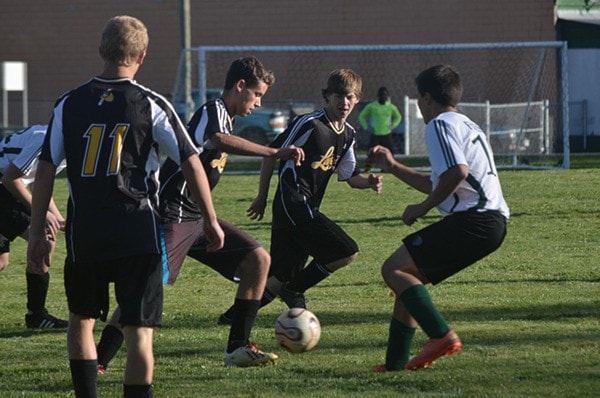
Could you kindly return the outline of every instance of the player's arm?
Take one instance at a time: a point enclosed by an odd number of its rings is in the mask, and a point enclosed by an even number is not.
[[[272,157],[285,160],[294,159],[299,164],[304,158],[304,154],[301,148],[298,148],[292,145],[292,146],[280,148],[275,148],[258,144],[238,136],[218,132],[211,135],[211,142],[217,149],[227,153],[248,156]]]
[[[23,182],[22,178],[24,174],[20,169],[13,164],[10,164],[2,176],[1,182],[4,187],[8,190],[15,199],[24,205],[30,210],[31,210],[32,199],[31,194]]]
[[[398,108],[394,104],[390,104],[392,111],[391,126],[391,130],[392,130],[397,127],[400,123],[402,119],[401,113],[399,112]]]
[[[32,205],[32,196],[30,190],[25,185],[22,178],[25,174],[18,167],[11,163],[3,175],[1,181],[3,185],[11,194],[15,199],[24,205],[27,209],[31,211]],[[55,238],[56,231],[64,229],[64,219],[58,210],[53,200],[51,198],[48,212],[46,215],[46,224],[50,229],[52,237]]]
[[[36,172],[36,179],[37,183],[34,187],[32,196],[31,217],[29,232],[27,255],[28,269],[35,273],[43,274],[45,266],[50,265],[50,246],[48,242],[48,232],[46,222],[46,218],[54,186],[56,166],[50,162],[40,160]]]
[[[263,219],[266,207],[270,185],[271,178],[275,167],[276,161],[274,158],[263,158],[260,174],[258,194],[250,206],[247,211],[247,216],[252,219],[259,221]]]
[[[365,189],[369,188],[373,190],[378,193],[380,193],[383,187],[383,180],[382,176],[378,176],[374,174],[369,174],[367,177],[363,174],[357,174],[346,180],[346,181],[350,187],[357,189]]]
[[[416,220],[426,214],[456,191],[462,181],[466,179],[469,173],[469,169],[467,165],[462,164],[458,164],[446,170],[440,177],[435,189],[432,190],[424,201],[418,204],[407,206],[402,216],[403,222],[408,225],[412,225]]]
[[[224,233],[219,225],[216,213],[213,204],[209,183],[204,169],[197,155],[193,154],[183,161],[181,164],[182,173],[188,185],[190,191],[203,216],[204,223],[204,232],[209,242],[207,251],[215,251],[223,247],[224,241]]]
[[[368,157],[370,162],[379,166],[383,171],[391,173],[400,180],[421,192],[427,194],[431,193],[432,187],[431,179],[429,174],[420,172],[407,167],[395,160],[391,152],[386,148],[382,146],[376,146],[370,149]]]

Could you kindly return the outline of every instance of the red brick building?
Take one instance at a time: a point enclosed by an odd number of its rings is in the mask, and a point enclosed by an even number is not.
[[[209,45],[286,45],[413,44],[532,41],[555,41],[554,2],[547,0],[508,0],[504,1],[480,0],[443,1],[375,0],[370,2],[351,0],[309,0],[301,1],[249,0],[243,1],[221,0],[191,1],[192,46]],[[24,0],[19,2],[2,0],[0,6],[0,61],[25,61],[28,66],[29,124],[47,123],[55,98],[101,71],[102,64],[97,51],[100,31],[107,19],[115,15],[126,14],[136,16],[145,22],[150,32],[149,57],[138,75],[138,81],[162,93],[171,93],[182,46],[180,0],[130,0],[126,2],[111,0],[99,2],[75,0]],[[12,93],[9,97],[10,124],[19,124],[21,120],[20,93]]]

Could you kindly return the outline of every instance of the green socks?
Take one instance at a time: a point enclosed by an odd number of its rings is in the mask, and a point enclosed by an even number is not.
[[[415,328],[408,327],[398,320],[393,317],[390,322],[385,365],[388,370],[403,370],[409,359],[411,346],[416,330]]]
[[[450,329],[445,320],[432,301],[428,291],[424,285],[419,284],[411,287],[406,290],[398,297],[409,313],[417,322],[429,338],[442,338]]]

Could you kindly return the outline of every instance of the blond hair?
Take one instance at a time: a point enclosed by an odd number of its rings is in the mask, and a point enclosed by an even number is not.
[[[328,95],[333,93],[335,94],[346,95],[352,93],[360,100],[362,97],[362,78],[357,73],[350,69],[337,69],[330,73],[327,84],[327,88],[322,90],[322,95],[326,100]]]
[[[100,54],[105,62],[121,66],[131,66],[138,58],[141,54],[147,51],[149,39],[146,26],[139,19],[128,16],[117,16],[110,19],[106,24],[102,32],[99,50]]]

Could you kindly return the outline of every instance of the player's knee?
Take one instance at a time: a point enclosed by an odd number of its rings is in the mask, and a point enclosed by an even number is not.
[[[346,266],[353,262],[358,256],[358,252],[357,252],[353,254],[344,259],[345,261],[344,265],[342,266]]]
[[[0,272],[7,268],[9,264],[9,254],[7,253],[3,253],[1,254],[0,255]]]
[[[243,260],[240,265],[238,269],[238,274],[244,275],[249,273],[260,274],[267,274],[269,270],[271,259],[269,254],[264,248],[260,247],[248,254]]]
[[[382,278],[387,282],[389,280],[391,275],[392,275],[395,268],[393,263],[388,259],[383,264],[380,271],[381,273]]]
[[[326,267],[330,272],[334,272],[341,268],[342,268],[350,264],[357,258],[358,254],[357,252],[347,257],[333,262],[326,265]]]

